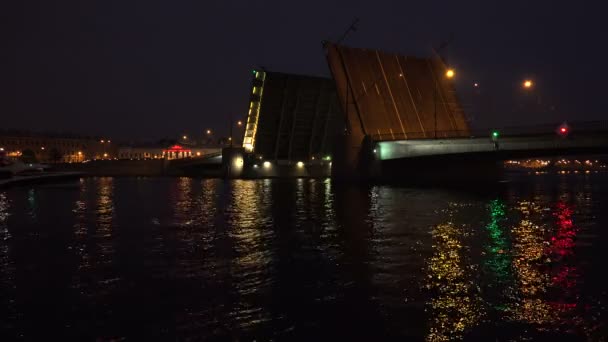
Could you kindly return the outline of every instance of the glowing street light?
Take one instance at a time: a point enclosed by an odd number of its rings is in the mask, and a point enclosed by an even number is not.
[[[298,161],[297,163],[297,167],[299,168],[303,168],[304,167],[304,163],[302,161]]]
[[[106,142],[102,139],[101,141],[100,139],[100,143],[104,144],[102,143]]]
[[[45,147],[41,147],[41,150],[45,150]]]
[[[181,138],[183,138],[183,140],[187,140],[189,138],[185,135]]]
[[[242,124],[243,124],[241,120],[240,119],[237,123],[238,126],[242,126]]]
[[[446,72],[446,77],[450,79],[454,77],[455,75],[455,71],[452,69],[448,69]]]
[[[263,164],[264,168],[269,168],[271,167],[271,163],[268,161],[264,161]]]
[[[206,132],[207,135],[209,135],[213,132],[209,129],[207,129]]]
[[[534,83],[530,80],[525,80],[523,83],[523,87],[526,89],[528,89],[532,88],[533,84]]]

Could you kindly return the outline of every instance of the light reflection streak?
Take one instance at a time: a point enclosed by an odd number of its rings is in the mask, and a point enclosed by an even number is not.
[[[5,318],[11,320],[15,319],[15,301],[10,298],[14,298],[15,280],[15,261],[11,259],[9,244],[12,238],[11,234],[8,228],[8,219],[10,215],[11,203],[6,193],[4,192],[0,192],[0,274],[0,286],[3,290],[0,294],[0,298],[2,301],[0,305],[4,306],[5,314]],[[2,326],[9,323],[5,322]]]
[[[486,298],[486,301],[493,303],[494,309],[501,311],[506,309],[504,302],[509,293],[512,288],[513,275],[511,270],[512,262],[508,232],[505,228],[507,218],[506,213],[506,204],[500,199],[495,199],[489,203],[488,208],[490,215],[490,221],[486,226],[490,239],[489,243],[485,248],[485,252],[488,258],[484,261],[484,265],[492,276],[491,285],[486,291],[491,294],[497,296],[497,298]]]
[[[244,180],[237,180],[232,184],[231,203],[228,209],[231,229],[229,235],[233,242],[234,255],[231,268],[232,283],[238,295],[238,301],[230,314],[240,327],[245,328],[266,322],[271,319],[271,314],[256,300],[261,296],[269,296],[272,283],[272,273],[274,254],[272,247],[275,236],[272,218],[268,214],[271,205],[270,184]]]
[[[428,334],[426,338],[427,341],[445,341],[463,338],[465,333],[476,325],[484,315],[481,305],[481,301],[476,291],[464,259],[466,250],[461,239],[466,235],[463,226],[457,226],[452,220],[457,208],[451,205],[447,212],[450,218],[447,222],[434,226],[432,231],[433,245],[434,252],[428,264],[428,277],[427,288],[433,295],[429,303],[431,320]]]
[[[86,243],[87,237],[89,230],[87,226],[86,215],[88,209],[86,200],[87,188],[85,180],[81,178],[80,182],[79,193],[79,199],[75,201],[73,211],[75,220],[74,227],[74,238],[76,242],[76,253],[80,256],[79,267],[80,270],[91,268],[90,255]]]
[[[581,316],[576,314],[579,298],[577,287],[577,280],[580,276],[576,267],[568,265],[570,258],[574,256],[574,251],[576,231],[572,220],[573,212],[572,207],[563,201],[559,201],[553,208],[542,206],[534,202],[520,201],[517,207],[522,217],[518,225],[513,228],[514,250],[514,261],[513,268],[517,277],[517,288],[514,297],[509,319],[536,325],[539,331],[559,331],[568,332],[577,327],[581,327],[583,322]],[[556,220],[552,222],[545,217],[549,212]]]
[[[577,284],[581,274],[576,266],[569,264],[574,254],[575,241],[577,230],[573,222],[573,211],[572,206],[568,205],[565,201],[560,201],[556,204],[554,213],[556,229],[555,234],[551,237],[548,250],[549,258],[554,265],[551,280],[551,287],[555,289],[556,297],[550,303],[554,311],[560,315],[562,325],[568,325],[567,329],[573,326],[580,326],[582,322],[581,315],[575,315],[579,300],[579,296]]]
[[[95,240],[97,240],[97,245],[100,248],[97,262],[108,267],[114,262],[113,258],[115,253],[113,230],[114,208],[113,198],[114,182],[113,178],[109,177],[100,177],[98,181],[97,198],[95,211],[97,227],[96,226]]]
[[[28,191],[28,201],[29,209],[28,214],[30,218],[34,221],[37,217],[37,197],[36,192],[33,188]]]
[[[542,214],[547,210],[535,202],[525,201],[519,201],[516,206],[516,210],[521,214],[521,219],[512,230],[513,238],[513,267],[517,280],[517,292],[514,299],[515,304],[510,311],[511,320],[537,324],[548,324],[557,318],[556,314],[545,299],[550,278],[543,270],[547,260],[545,253],[545,235],[549,228],[542,220]]]

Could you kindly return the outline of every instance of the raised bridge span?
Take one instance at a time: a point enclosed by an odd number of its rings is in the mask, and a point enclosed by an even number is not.
[[[345,119],[346,129],[340,145],[335,147],[333,175],[344,178],[376,177],[383,178],[423,177],[440,180],[447,174],[470,175],[474,179],[488,175],[495,175],[500,167],[498,161],[509,159],[543,156],[560,156],[576,154],[608,154],[608,124],[601,122],[571,124],[566,132],[557,132],[558,124],[542,127],[522,127],[512,132],[506,129],[492,138],[491,130],[473,131],[469,126],[450,78],[449,69],[439,56],[424,58],[406,56],[369,49],[352,48],[325,42],[325,50]]]

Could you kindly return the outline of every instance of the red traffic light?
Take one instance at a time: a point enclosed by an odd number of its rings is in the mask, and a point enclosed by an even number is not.
[[[560,128],[560,133],[564,134],[567,133],[568,129],[567,131],[567,128],[563,127]]]

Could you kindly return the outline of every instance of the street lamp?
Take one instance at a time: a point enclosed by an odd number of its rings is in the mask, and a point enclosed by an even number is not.
[[[187,140],[188,139],[186,135],[185,134],[182,138],[184,139],[182,140]]]
[[[242,126],[242,122],[240,119],[237,123],[238,126]]]
[[[209,135],[213,132],[209,129],[207,129],[206,132],[207,135]]]
[[[439,83],[438,79],[435,83],[434,91],[433,91],[434,113],[434,139],[438,138],[437,137],[437,96],[439,84]],[[445,73],[445,78],[450,79],[454,78],[455,74],[455,73],[454,69],[450,68],[448,68]]]
[[[532,88],[533,84],[534,83],[530,80],[525,80],[523,83],[523,87],[526,89],[528,89]]]

